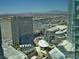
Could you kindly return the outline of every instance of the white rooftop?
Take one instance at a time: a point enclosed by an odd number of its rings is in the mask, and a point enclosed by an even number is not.
[[[54,33],[56,34],[63,34],[65,32],[61,31],[57,31],[57,32]]]
[[[58,45],[58,46],[62,46],[68,51],[74,51],[75,48],[74,47],[72,43],[66,40],[65,40]]]
[[[38,46],[44,47],[48,47],[49,46],[48,42],[47,42],[44,40],[40,40],[38,44],[40,45]]]
[[[63,31],[63,32],[67,32],[67,29],[66,29],[64,30]]]
[[[55,46],[55,48],[50,51],[49,50],[49,55],[50,55],[52,59],[56,58],[57,59],[65,59],[65,55],[57,48]]]
[[[2,45],[4,53],[4,56],[9,59],[26,59],[24,58],[28,59],[26,55],[20,51],[15,50],[14,48],[5,44],[3,45]]]
[[[62,30],[66,29],[68,27],[65,25],[55,25],[57,26],[47,29],[47,31],[54,31],[59,29]]]
[[[46,30],[49,31],[55,31],[59,29],[57,27],[53,27]]]
[[[61,30],[66,29],[68,27],[65,25],[57,25],[56,27],[60,29]]]

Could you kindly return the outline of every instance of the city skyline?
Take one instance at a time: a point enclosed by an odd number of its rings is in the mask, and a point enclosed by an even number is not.
[[[5,14],[12,13],[16,13],[29,12],[46,12],[54,10],[63,11],[68,11],[68,1],[66,0],[0,0],[0,14]]]

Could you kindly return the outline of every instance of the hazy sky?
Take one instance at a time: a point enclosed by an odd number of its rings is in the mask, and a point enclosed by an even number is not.
[[[6,13],[4,14],[9,13],[15,13],[28,12],[46,12],[54,10],[67,11],[68,7],[68,1],[66,0],[0,0],[0,14],[2,14]]]

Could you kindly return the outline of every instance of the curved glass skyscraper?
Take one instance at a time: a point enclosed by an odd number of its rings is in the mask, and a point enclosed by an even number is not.
[[[69,20],[68,27],[69,25],[68,30],[68,38],[71,43],[74,44],[75,48],[75,59],[79,59],[79,0],[70,0],[69,5],[69,13],[70,17],[69,15]]]

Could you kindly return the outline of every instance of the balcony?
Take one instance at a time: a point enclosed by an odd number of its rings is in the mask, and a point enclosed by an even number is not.
[[[79,15],[78,13],[76,19],[79,19]]]
[[[76,58],[79,58],[79,53],[77,51],[75,54]]]
[[[79,52],[79,43],[77,41],[76,44],[75,48],[76,52]]]
[[[76,10],[79,10],[79,6],[78,7],[77,5]]]
[[[77,25],[73,27],[78,28],[79,28],[79,26]]]
[[[79,26],[75,26],[75,34],[79,36]]]
[[[74,24],[75,28],[79,27],[79,19],[74,19]],[[79,18],[77,15],[76,14],[76,18]]]
[[[79,36],[79,31],[75,31],[75,35],[78,36]]]
[[[76,0],[76,2],[79,2],[79,0]]]
[[[75,42],[78,44],[79,44],[79,37],[78,40],[77,38]]]

